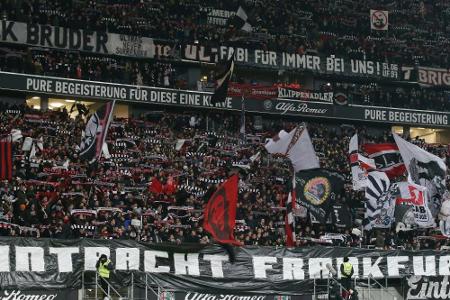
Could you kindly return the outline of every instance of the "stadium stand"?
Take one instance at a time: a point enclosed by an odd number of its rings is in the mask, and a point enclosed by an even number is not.
[[[0,299],[132,299],[173,300],[446,299],[450,270],[450,176],[446,175],[450,162],[450,1],[441,0],[307,0],[185,1],[124,0],[0,0],[0,233],[0,292]]]

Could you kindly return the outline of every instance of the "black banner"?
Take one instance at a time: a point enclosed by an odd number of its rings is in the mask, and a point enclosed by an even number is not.
[[[281,69],[296,70],[304,70],[322,74],[341,74],[350,76],[375,77],[393,79],[401,79],[401,70],[398,64],[394,64],[378,61],[373,61],[358,59],[353,59],[338,57],[334,55],[326,56],[318,54],[309,53],[301,55],[294,53],[270,51],[262,49],[220,46],[218,47],[212,47],[200,45],[183,45],[181,55],[184,59],[212,63],[225,60],[234,52],[235,63],[250,66]]]
[[[337,173],[322,169],[314,169],[312,170],[298,171],[295,176],[296,184],[296,197],[300,205],[306,207],[313,216],[321,223],[325,223],[330,212],[330,208],[334,203],[338,195],[341,195],[344,185],[344,178]]]
[[[62,290],[44,290],[2,290],[0,293],[0,299],[5,300],[78,300],[78,291],[76,290],[60,289]]]
[[[0,89],[17,91],[36,94],[44,94],[72,99],[84,99],[117,100],[123,102],[133,102],[192,108],[202,108],[241,111],[241,97],[232,98],[228,97],[224,103],[211,104],[211,93],[182,90],[137,86],[80,80],[2,72],[0,72]],[[245,98],[245,107],[247,112],[282,115],[349,120],[399,124],[408,124],[418,126],[449,127],[450,113],[391,108],[354,105],[343,106],[330,103],[284,99],[269,99],[265,100]]]
[[[450,299],[450,291],[449,276],[436,276],[432,277],[418,276],[411,276],[405,280],[406,282],[406,295],[405,299],[409,300],[412,299],[420,300],[435,299]]]
[[[261,295],[249,294],[242,293],[236,294],[225,293],[221,294],[209,293],[183,292],[163,291],[158,299],[154,293],[147,293],[148,300],[313,300],[313,295],[269,295],[265,294]],[[135,297],[141,298],[145,298],[145,290],[138,289],[135,293]],[[318,294],[318,299],[327,299],[327,295],[325,294]]]
[[[111,279],[116,287],[130,286],[132,272],[135,285],[144,286],[147,275],[150,282],[168,290],[218,294],[239,293],[302,295],[312,295],[314,286],[314,280],[324,280],[330,276],[330,267],[339,270],[345,256],[349,257],[355,271],[355,277],[364,278],[371,276],[375,278],[400,278],[412,276],[450,276],[450,251],[375,251],[366,249],[331,247],[305,247],[292,249],[269,247],[236,247],[236,263],[230,265],[228,258],[222,247],[214,246],[139,243],[131,240],[94,240],[90,239],[72,240],[60,240],[0,237],[0,289],[9,290],[80,288],[82,273],[86,271],[85,278],[92,278],[98,257],[102,254],[108,255],[116,267]]]

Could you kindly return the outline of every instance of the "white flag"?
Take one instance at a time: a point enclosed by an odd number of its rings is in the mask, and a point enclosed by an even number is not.
[[[349,145],[349,149],[351,168],[352,176],[353,190],[363,190],[368,185],[368,181],[367,177],[368,173],[367,171],[376,169],[375,163],[373,159],[367,158],[358,153],[358,137],[356,133],[351,139]]]
[[[399,136],[393,133],[394,138],[399,149],[400,153],[408,171],[408,178],[414,183],[427,188],[428,192],[428,196],[429,206],[432,212],[433,216],[435,216],[439,213],[442,197],[442,196],[446,190],[446,186],[445,181],[447,168],[445,163],[442,159],[403,139]]]
[[[274,138],[269,140],[265,146],[267,151],[272,154],[277,154],[286,155],[291,161],[295,172],[302,170],[312,169],[320,167],[320,163],[313,146],[307,129],[303,126],[300,126],[288,133],[283,130]]]

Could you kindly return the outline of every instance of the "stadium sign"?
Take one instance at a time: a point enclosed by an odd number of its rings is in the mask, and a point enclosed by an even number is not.
[[[184,59],[212,63],[225,60],[234,52],[235,63],[258,67],[281,69],[310,71],[322,74],[341,74],[355,76],[377,77],[393,79],[401,79],[400,69],[398,64],[392,64],[384,62],[356,59],[350,59],[338,57],[334,55],[324,56],[317,54],[302,54],[283,52],[270,51],[261,49],[256,49],[236,47],[234,48],[225,46],[211,47],[200,45],[184,45],[181,54]]]
[[[446,69],[435,68],[419,67],[417,69],[413,67],[401,67],[405,75],[404,76],[405,80],[410,81],[416,81],[421,84],[433,86],[443,86],[450,87],[450,70]],[[415,73],[417,73],[417,78],[416,78]]]
[[[0,42],[22,44],[39,47],[54,48],[104,54],[137,57],[143,57],[150,58],[155,56],[155,47],[153,39],[149,38],[93,31],[43,25],[2,20],[0,23]]]
[[[193,91],[129,85],[62,78],[4,72],[0,72],[0,90],[9,90],[33,94],[45,94],[53,97],[57,96],[66,99],[81,99],[116,100],[127,103],[145,103],[166,106],[175,106],[187,108],[216,109],[234,111],[241,111],[241,97],[228,97],[223,103],[211,104],[211,93]],[[249,96],[245,101],[245,110],[248,112],[292,116],[346,120],[400,124],[435,127],[449,127],[450,113],[404,109],[355,105],[336,105],[331,102],[280,98],[264,99]]]
[[[76,290],[69,290],[65,289],[59,290],[22,290],[16,289],[18,290],[3,290],[0,294],[0,300],[74,300],[78,299],[78,295]]]
[[[349,257],[355,271],[354,277],[365,278],[405,278],[411,276],[450,276],[450,252],[426,250],[412,252],[403,250],[377,251],[355,248],[325,247],[305,247],[297,248],[255,247],[235,248],[236,262],[231,265],[224,249],[218,246],[161,244],[142,243],[131,240],[93,240],[89,239],[71,240],[61,240],[2,237],[0,241],[0,286],[2,290],[30,289],[35,288],[55,289],[80,287],[83,271],[95,271],[95,265],[100,255],[107,254],[115,264],[115,275],[111,279],[117,287],[130,285],[131,271],[138,282],[143,282],[148,275],[149,280],[163,289],[201,293],[227,294],[227,291],[238,290],[242,293],[268,294],[312,294],[315,280],[326,279],[332,276],[340,278],[339,268],[345,256]]]
[[[226,46],[212,47],[197,45],[181,45],[145,37],[69,28],[1,20],[0,25],[0,42],[27,45],[31,46],[71,50],[108,55],[113,55],[146,58],[178,56],[188,60],[213,63],[226,59],[234,50],[236,63],[268,68],[302,70],[326,74],[341,74],[396,79],[400,79],[399,65],[376,61],[338,58],[334,55],[324,56],[313,54],[306,54],[302,55],[294,53],[269,51],[261,49],[241,48],[231,48]],[[211,21],[215,23],[222,22],[233,13],[221,10],[209,10]]]

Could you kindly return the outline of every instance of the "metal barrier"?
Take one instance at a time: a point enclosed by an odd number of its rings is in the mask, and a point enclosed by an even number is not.
[[[103,299],[105,294],[108,299],[112,299],[116,298],[120,300],[134,299],[134,276],[135,275],[131,274],[131,278],[132,282],[131,286],[127,288],[127,297],[123,296],[108,280],[104,278],[100,278],[98,272],[94,271],[84,271],[82,274],[82,280],[81,299]],[[93,283],[93,290],[88,287],[92,287],[92,283],[86,282],[86,274],[92,274],[93,272],[95,275],[95,280]],[[106,291],[102,286],[101,281],[104,281],[107,287]],[[90,295],[87,293],[93,291],[95,295]]]

